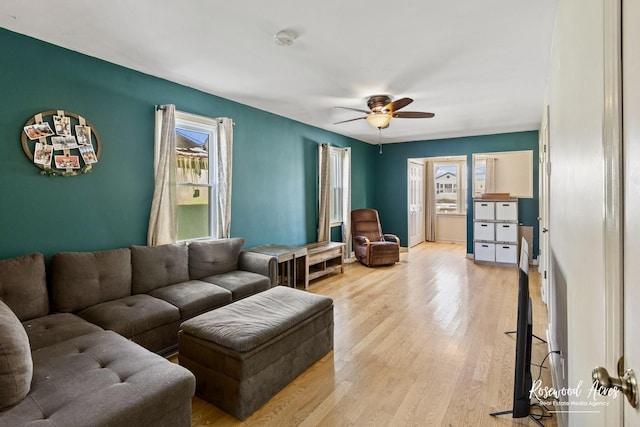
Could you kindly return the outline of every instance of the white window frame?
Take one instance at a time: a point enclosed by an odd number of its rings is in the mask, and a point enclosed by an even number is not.
[[[343,164],[344,158],[342,149],[335,147],[329,147],[329,203],[330,225],[331,227],[341,225],[343,222],[343,193],[344,189]]]
[[[209,208],[208,217],[208,235],[178,240],[181,241],[190,241],[208,239],[217,239],[218,234],[217,223],[218,225],[216,204],[218,199],[216,182],[217,176],[217,129],[219,121],[216,119],[175,110],[175,127],[182,129],[200,132],[208,134],[209,138],[209,145],[207,148],[209,154],[208,159],[208,167],[209,183],[176,182],[177,187],[183,186],[198,187],[208,189],[209,198],[208,203]],[[180,231],[178,229],[178,236]]]

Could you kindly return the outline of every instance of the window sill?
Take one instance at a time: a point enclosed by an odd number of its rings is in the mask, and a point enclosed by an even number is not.
[[[438,216],[457,217],[465,217],[468,215],[465,213],[452,212],[448,212],[446,213],[439,213],[435,214]]]

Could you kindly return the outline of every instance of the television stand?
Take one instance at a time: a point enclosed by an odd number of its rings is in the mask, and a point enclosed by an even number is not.
[[[508,410],[506,411],[502,411],[498,412],[490,413],[490,416],[499,416],[508,414],[512,414],[513,412],[512,410]],[[542,423],[531,414],[530,415],[529,413],[528,418],[534,421],[537,425],[541,427],[546,427]]]
[[[547,341],[541,338],[534,334],[532,334],[532,337],[537,339],[543,343],[547,344]],[[505,331],[504,333],[508,335],[517,333],[517,331]]]

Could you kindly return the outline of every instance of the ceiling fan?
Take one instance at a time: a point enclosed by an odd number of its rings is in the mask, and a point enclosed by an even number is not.
[[[392,118],[432,118],[435,114],[430,112],[398,111],[414,101],[410,98],[401,98],[392,102],[390,95],[373,95],[367,101],[367,105],[371,111],[348,107],[334,107],[337,108],[346,109],[361,112],[367,115],[334,123],[339,124],[364,119],[373,126],[379,129],[387,128]]]

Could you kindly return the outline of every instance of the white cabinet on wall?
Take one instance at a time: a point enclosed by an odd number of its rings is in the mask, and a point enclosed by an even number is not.
[[[476,262],[486,262],[517,265],[518,261],[518,199],[495,200],[483,199],[474,199],[474,258]]]

